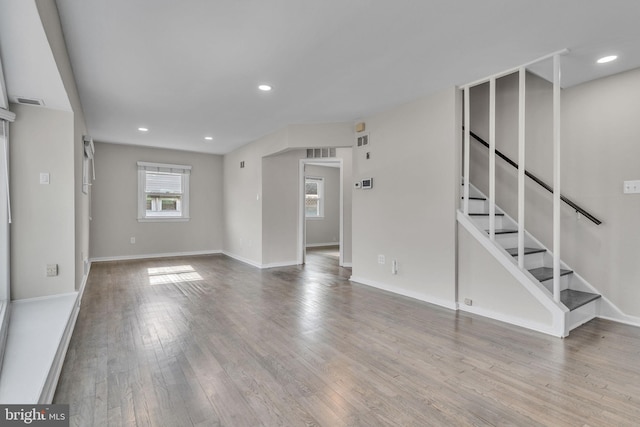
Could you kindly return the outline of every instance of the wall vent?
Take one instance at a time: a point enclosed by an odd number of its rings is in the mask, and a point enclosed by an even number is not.
[[[44,106],[44,101],[41,99],[22,97],[17,97],[16,96],[15,101],[20,104],[31,105]]]
[[[309,148],[311,149],[307,149],[307,158],[335,158],[336,156],[336,148]]]

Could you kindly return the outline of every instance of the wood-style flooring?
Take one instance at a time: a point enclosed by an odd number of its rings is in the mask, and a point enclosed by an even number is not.
[[[260,270],[222,255],[99,263],[93,265],[54,401],[70,404],[72,426],[486,426],[636,426],[640,424],[640,329],[597,319],[572,332],[563,340],[464,313],[449,310],[347,281],[351,270],[338,267],[336,258],[308,251],[307,265]]]

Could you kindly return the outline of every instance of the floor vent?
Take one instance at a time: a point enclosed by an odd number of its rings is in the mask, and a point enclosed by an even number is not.
[[[21,104],[30,105],[44,106],[44,101],[41,99],[30,98],[22,97],[16,97],[15,99],[17,103]]]

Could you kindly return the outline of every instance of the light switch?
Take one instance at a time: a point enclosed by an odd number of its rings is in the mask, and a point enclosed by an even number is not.
[[[49,184],[50,182],[50,177],[49,173],[40,173],[40,184]]]

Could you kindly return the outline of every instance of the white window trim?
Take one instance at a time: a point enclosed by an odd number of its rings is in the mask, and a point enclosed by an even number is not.
[[[138,171],[138,211],[137,218],[138,222],[186,222],[190,220],[189,209],[189,194],[190,184],[189,180],[192,167],[188,165],[183,165],[156,163],[137,161]],[[146,203],[145,184],[147,171],[181,173],[183,189],[182,198],[182,215],[178,217],[146,217]]]
[[[305,176],[305,184],[308,179],[319,181],[318,184],[319,213],[319,215],[315,216],[307,216],[305,210],[305,218],[312,221],[319,220],[324,220],[324,206],[325,202],[324,181],[324,177],[312,176]],[[306,191],[305,193],[305,200],[306,198]]]

